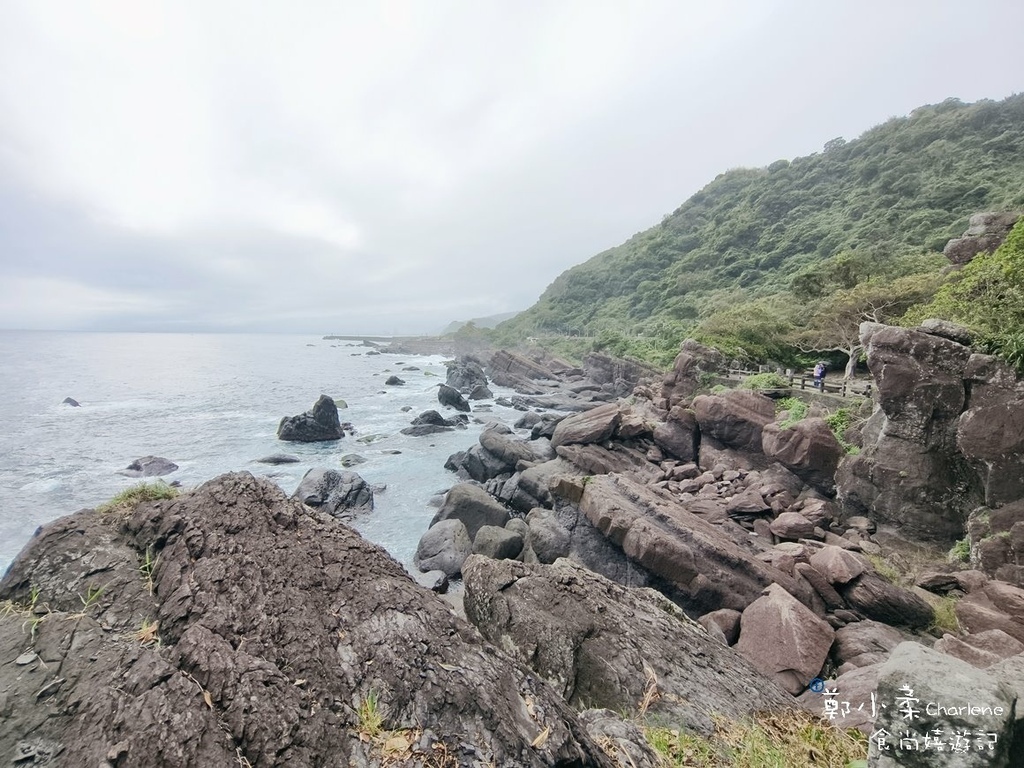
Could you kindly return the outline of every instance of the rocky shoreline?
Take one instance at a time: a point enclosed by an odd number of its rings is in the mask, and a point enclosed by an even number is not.
[[[581,365],[501,351],[452,363],[438,405],[453,411],[493,384],[518,391],[508,402],[523,414],[514,424],[489,424],[475,445],[447,460],[460,481],[445,495],[416,555],[428,585],[461,575],[468,622],[340,520],[372,505],[372,492],[354,471],[308,478],[290,500],[273,484],[244,473],[223,476],[174,499],[144,502],[122,513],[85,510],[45,526],[18,557],[0,585],[0,757],[22,765],[465,765],[654,766],[659,763],[637,726],[650,720],[709,737],[716,718],[803,707],[874,735],[966,730],[992,734],[991,748],[932,752],[928,765],[1014,765],[1024,758],[1024,588],[1018,554],[1024,534],[1024,385],[998,360],[972,351],[960,330],[934,324],[912,329],[865,324],[861,331],[877,392],[862,421],[837,437],[820,405],[792,424],[771,398],[751,390],[706,391],[704,383],[726,365],[719,353],[687,340],[668,375],[636,363],[593,354]],[[325,401],[282,426],[286,439],[344,431]],[[909,756],[874,739],[871,765],[912,765]],[[907,721],[895,703],[904,685],[916,690],[925,714]],[[459,419],[428,411],[411,426],[457,430]],[[944,553],[963,536],[968,563],[949,563]],[[890,564],[912,562],[900,580]]]

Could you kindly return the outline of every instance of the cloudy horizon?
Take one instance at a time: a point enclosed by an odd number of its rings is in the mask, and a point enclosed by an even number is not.
[[[237,2],[0,2],[0,315],[0,328],[82,330],[287,332],[393,334],[433,332],[456,320],[526,309],[559,273],[653,225],[724,170],[810,154],[834,137],[852,138],[891,117],[946,99],[1002,99],[1023,89],[1024,58],[1015,35],[1024,24],[1024,6],[994,0],[966,8],[954,2],[725,2],[716,4],[539,2],[482,5],[463,2],[252,4]]]

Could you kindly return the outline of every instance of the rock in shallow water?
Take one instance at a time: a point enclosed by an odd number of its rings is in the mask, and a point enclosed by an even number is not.
[[[301,442],[315,442],[337,440],[345,435],[338,413],[338,409],[333,399],[326,395],[321,395],[311,410],[296,416],[282,418],[278,428],[277,436],[279,440]]]
[[[146,456],[135,460],[124,470],[118,473],[130,477],[144,477],[161,476],[169,474],[177,470],[179,465],[165,458],[153,456]]]

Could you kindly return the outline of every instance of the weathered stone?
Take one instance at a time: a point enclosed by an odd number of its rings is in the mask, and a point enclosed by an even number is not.
[[[734,645],[739,637],[741,612],[730,609],[721,609],[704,614],[697,621],[710,632],[715,628],[727,645]]]
[[[471,411],[471,407],[463,395],[457,390],[445,384],[438,385],[438,401],[443,406],[453,408],[458,411],[466,412],[467,413]]]
[[[636,724],[607,709],[590,709],[579,712],[579,718],[592,738],[600,744],[616,762],[616,766],[627,766],[631,768],[661,768],[663,763],[659,755],[650,746],[643,730]]]
[[[728,499],[725,509],[731,515],[758,515],[770,512],[770,505],[766,502],[759,492],[753,489],[748,489]]]
[[[344,433],[338,413],[338,409],[333,399],[326,395],[321,395],[311,410],[296,416],[282,418],[277,431],[278,440],[304,442],[316,442],[337,440],[343,437]]]
[[[496,526],[485,525],[480,528],[473,540],[472,553],[495,559],[516,559],[522,551],[524,546],[524,539],[520,534],[506,528],[500,528]]]
[[[842,595],[850,605],[870,618],[892,625],[919,628],[927,627],[934,619],[934,610],[925,600],[912,592],[895,586],[872,572],[866,572],[841,588]]]
[[[845,585],[863,573],[868,569],[868,563],[862,558],[842,548],[826,544],[811,555],[810,563],[827,578],[832,585]]]
[[[814,589],[821,598],[828,610],[842,608],[845,604],[842,598],[823,575],[811,565],[806,563],[795,563],[794,568]]]
[[[831,493],[835,486],[835,474],[839,461],[846,453],[823,418],[805,418],[786,428],[776,422],[765,424],[761,438],[763,451],[765,455],[778,461],[802,479],[827,493]]]
[[[607,439],[614,433],[619,423],[621,416],[618,405],[614,403],[608,403],[564,419],[557,425],[551,438],[551,444],[556,448],[562,445],[598,443]]]
[[[798,512],[784,512],[770,523],[770,529],[773,534],[780,539],[794,541],[801,539],[814,537],[815,526]]]
[[[809,681],[819,673],[826,659],[834,637],[833,629],[779,585],[773,584],[766,589],[764,595],[750,605],[742,612],[740,636],[735,648],[762,673],[769,676],[784,689],[795,695],[803,691]]]
[[[415,565],[422,571],[440,570],[450,577],[458,575],[466,558],[472,553],[473,542],[461,520],[454,519],[443,520],[432,526],[421,537],[414,558]]]
[[[670,497],[625,477],[611,475],[593,476],[585,487],[579,506],[593,526],[624,551],[629,558],[663,579],[677,591],[673,598],[697,615],[721,608],[741,610],[758,598],[765,587],[772,583],[779,583],[802,600],[812,601],[812,591],[808,585],[761,562],[731,540],[721,528],[682,508]]]
[[[445,383],[450,387],[463,392],[470,392],[477,387],[487,387],[488,381],[483,369],[477,360],[463,356],[454,361],[446,363],[447,371]]]
[[[978,469],[982,481],[986,506],[995,507],[1024,498],[1024,399],[973,408],[960,417],[957,428],[957,446],[970,463]]]
[[[894,648],[906,638],[897,628],[871,620],[864,620],[848,624],[837,631],[831,654],[841,675],[852,669],[880,663],[886,660]]]
[[[1015,693],[1000,680],[960,660],[913,642],[898,645],[888,660],[879,668],[878,701],[894,703],[879,709],[874,728],[892,735],[888,750],[880,750],[876,739],[869,740],[869,764],[878,768],[954,766],[958,768],[1005,767],[1009,765],[1009,749],[1013,740]],[[897,749],[901,738],[916,739],[920,745],[928,734],[964,732],[996,734],[994,750],[973,750],[957,753],[949,751]],[[959,711],[971,704],[981,711]],[[912,719],[907,718],[907,706],[914,710]],[[901,707],[895,703],[901,700],[908,702]],[[930,702],[943,707],[928,706]]]
[[[697,448],[699,441],[699,432],[694,411],[676,405],[670,412],[666,420],[655,428],[653,434],[653,439],[657,446],[669,455],[685,462],[693,462],[697,457]]]
[[[0,754],[8,763],[24,738],[60,745],[59,765],[179,768],[247,764],[262,766],[382,765],[380,749],[360,739],[358,708],[375,695],[390,728],[408,721],[423,729],[425,752],[466,755],[501,766],[611,765],[566,704],[520,663],[485,646],[440,597],[415,585],[396,561],[338,521],[289,499],[272,482],[239,473],[219,478],[173,500],[140,504],[126,521],[87,511],[50,523],[29,543],[0,585],[0,599],[28,600],[32,587],[51,612],[36,626],[32,646],[46,666],[33,669],[6,664],[0,672]],[[29,640],[20,616],[0,617],[0,659],[15,660]],[[148,551],[154,560],[152,595],[138,569]],[[84,609],[81,597],[101,587],[98,598]],[[143,619],[153,622],[149,640],[139,637]]]
[[[403,386],[406,382],[402,379],[395,375],[391,375],[386,379],[385,384],[387,386]]]
[[[666,410],[689,400],[698,389],[706,386],[705,379],[718,373],[724,374],[728,368],[728,361],[723,354],[716,349],[702,345],[693,339],[686,339],[683,343],[670,371],[665,376],[662,383],[661,398]]]
[[[254,460],[258,463],[261,463],[275,465],[295,463],[299,463],[302,460],[297,456],[289,454],[273,454]]]
[[[494,396],[492,391],[485,385],[479,385],[470,390],[468,397],[469,400],[477,400],[492,399]]]
[[[762,451],[762,429],[775,418],[774,401],[756,392],[744,390],[731,390],[721,395],[697,396],[693,401],[693,408],[702,436],[708,435],[727,447],[757,453]]]
[[[710,735],[714,728],[712,714],[735,717],[786,701],[786,695],[734,651],[710,638],[703,629],[657,592],[623,588],[565,558],[552,565],[527,565],[511,561],[495,561],[473,556],[464,564],[465,604],[468,617],[489,640],[530,665],[570,702],[634,713],[649,691],[658,691],[646,715],[669,719],[680,727]]]
[[[485,525],[502,527],[510,520],[509,510],[478,486],[470,483],[461,483],[452,487],[446,495],[444,502],[431,522],[432,526],[443,520],[454,519],[462,521],[466,526],[470,539],[474,539],[478,530]]]
[[[179,465],[165,458],[153,456],[146,456],[135,460],[130,463],[125,470],[122,470],[119,474],[131,477],[144,477],[161,476],[169,474],[177,470]]]
[[[973,214],[969,221],[969,228],[962,237],[949,240],[942,253],[952,264],[961,265],[971,261],[978,253],[995,251],[1002,243],[1019,218],[1018,213],[991,212]]]
[[[292,496],[295,499],[310,507],[319,508],[335,517],[344,518],[370,511],[374,508],[373,492],[363,478],[355,472],[322,468],[312,468],[306,472]]]
[[[565,557],[569,555],[571,547],[571,538],[569,532],[557,519],[556,515],[550,510],[542,508],[535,508],[527,514],[526,522],[529,528],[529,541],[540,563],[549,564],[561,557]]]
[[[935,649],[960,659],[976,667],[985,668],[1005,659],[1024,652],[1024,644],[1002,630],[992,629],[975,634],[970,634],[958,637],[948,633],[934,644]]]
[[[965,597],[956,602],[954,610],[962,628],[971,633],[976,634],[993,629],[1002,630],[1020,642],[1024,642],[1024,590],[999,581],[988,581],[981,586],[968,593]]]

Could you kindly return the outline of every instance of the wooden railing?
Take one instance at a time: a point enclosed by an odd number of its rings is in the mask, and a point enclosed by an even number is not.
[[[817,387],[812,373],[799,373],[787,374],[777,374],[788,381],[791,388],[802,390],[813,390],[845,398],[854,397],[871,397],[872,385],[871,381],[853,381],[842,379],[831,381],[826,377],[822,384],[822,388]],[[738,369],[728,369],[728,375],[730,379],[742,379],[765,371],[753,371]]]

